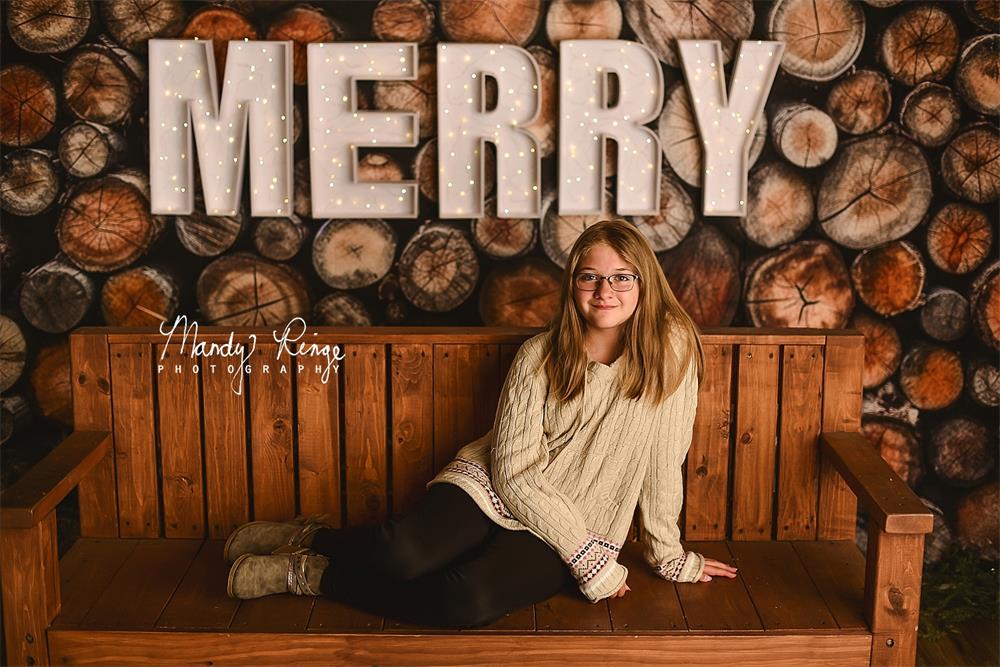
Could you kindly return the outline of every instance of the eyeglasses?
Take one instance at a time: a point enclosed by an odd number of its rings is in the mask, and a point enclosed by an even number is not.
[[[623,292],[632,290],[635,284],[640,279],[639,275],[623,273],[608,275],[603,275],[592,273],[578,273],[575,277],[575,284],[578,289],[585,291],[596,291],[604,280],[607,280],[614,291]]]

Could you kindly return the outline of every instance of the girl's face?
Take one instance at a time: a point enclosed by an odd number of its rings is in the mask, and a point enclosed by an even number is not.
[[[618,291],[612,288],[608,280],[600,280],[595,291],[593,283],[589,285],[581,284],[581,274],[604,276],[613,276],[617,274],[627,274],[638,275],[635,267],[620,256],[616,251],[606,244],[600,244],[593,247],[583,255],[573,278],[574,290],[574,297],[577,307],[589,326],[596,329],[615,329],[624,324],[635,312],[638,302],[641,285],[641,280],[633,280],[630,284],[619,278],[616,287],[628,287],[631,283],[631,289],[627,291]]]

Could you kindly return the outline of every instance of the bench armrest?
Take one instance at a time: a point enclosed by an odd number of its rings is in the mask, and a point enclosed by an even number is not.
[[[43,459],[26,472],[20,479],[0,496],[0,520],[5,528],[30,528],[35,526],[65,498],[68,494],[112,448],[111,433],[104,431],[76,431],[71,434]]]
[[[821,433],[820,438],[822,455],[829,456],[831,461],[854,493],[864,504],[873,520],[886,534],[923,534],[933,532],[933,515],[918,497],[881,457],[872,444],[859,433],[851,432]]]

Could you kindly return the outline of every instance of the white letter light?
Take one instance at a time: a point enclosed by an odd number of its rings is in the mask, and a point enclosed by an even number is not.
[[[782,57],[784,43],[779,41],[742,41],[733,69],[729,100],[725,88],[721,42],[714,40],[677,40],[684,73],[703,147],[703,214],[707,216],[746,216],[748,158],[756,127]]]
[[[312,216],[316,218],[415,218],[418,214],[418,191],[416,181],[368,182],[357,180],[358,150],[360,146],[377,147],[416,146],[419,136],[419,114],[412,112],[358,111],[356,80],[416,80],[418,71],[416,43],[312,43],[307,46],[308,62],[308,96]]]
[[[559,215],[580,215],[599,214],[603,211],[604,172],[607,138],[616,140],[618,148],[617,173],[617,213],[621,215],[650,215],[659,213],[660,147],[656,132],[642,125],[657,118],[663,103],[663,77],[657,57],[645,45],[623,40],[565,40],[560,43],[560,75],[558,193]],[[608,108],[608,72],[614,72],[618,79],[619,98],[615,107]]]
[[[443,218],[475,218],[483,215],[484,142],[489,141],[495,145],[497,161],[497,216],[501,218],[536,218],[541,216],[540,178],[541,160],[536,139],[522,127],[536,120],[540,106],[540,75],[537,64],[527,50],[508,44],[438,44],[438,150],[439,216]],[[498,97],[495,110],[486,111],[486,74],[496,79]]]
[[[211,40],[150,39],[149,44],[150,78],[149,92],[151,211],[155,214],[192,214],[194,205],[192,125],[197,148],[206,213],[210,215],[235,215],[239,211],[243,179],[248,115],[249,111],[251,216],[290,216],[292,208],[292,41],[230,41],[220,104]]]

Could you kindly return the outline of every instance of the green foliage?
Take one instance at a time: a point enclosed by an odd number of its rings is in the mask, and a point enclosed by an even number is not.
[[[971,619],[980,618],[997,619],[1000,596],[1000,580],[996,562],[981,559],[974,553],[953,545],[947,549],[938,563],[925,570],[921,593],[921,609],[919,625],[919,638],[934,642],[949,634],[957,633],[961,624]]]

